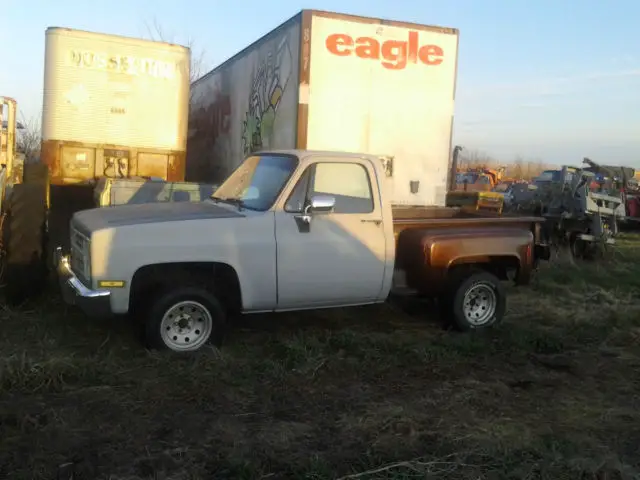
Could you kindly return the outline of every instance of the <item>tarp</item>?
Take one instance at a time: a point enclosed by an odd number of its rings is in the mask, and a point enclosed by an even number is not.
[[[609,177],[615,177],[626,182],[630,179],[634,177],[635,173],[635,169],[630,167],[616,166],[598,164],[594,162],[587,158],[585,158],[583,162],[590,166],[584,170],[591,171],[597,175],[601,175]]]

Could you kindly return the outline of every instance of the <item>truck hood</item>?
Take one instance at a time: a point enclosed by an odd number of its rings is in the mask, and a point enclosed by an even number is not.
[[[170,203],[155,203],[117,206],[113,207],[106,207],[80,211],[74,214],[72,224],[78,228],[86,234],[99,230],[117,227],[156,223],[190,220],[197,220],[221,218],[241,218],[245,215],[234,206],[225,204],[216,204],[206,201],[195,203],[186,202]]]

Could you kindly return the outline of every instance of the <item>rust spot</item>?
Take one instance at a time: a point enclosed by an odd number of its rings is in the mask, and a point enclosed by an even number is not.
[[[156,149],[137,149],[120,145],[104,144],[91,144],[79,142],[50,140],[42,142],[41,159],[48,166],[51,185],[71,185],[90,182],[102,177],[122,176],[124,178],[138,176],[157,176],[169,181],[184,181],[185,175],[185,162],[186,156],[184,151],[171,151]],[[112,158],[105,158],[105,153],[120,156],[116,165]]]
[[[185,180],[186,164],[186,152],[175,152],[170,155],[169,162],[167,174],[167,180],[173,182],[180,182]]]
[[[310,82],[310,47],[312,28],[312,15],[310,11],[303,11],[301,23],[301,43],[299,63],[299,77],[297,123],[297,130],[296,147],[300,149],[307,149],[308,127],[308,119],[309,111],[307,98],[300,98],[301,91],[303,95],[308,95],[308,90]]]
[[[59,142],[53,141],[43,141],[41,148],[41,161],[46,164],[49,170],[49,174],[52,184],[54,178],[60,177],[60,169],[59,154],[58,152],[60,147]]]
[[[230,130],[231,120],[231,106],[230,97],[220,92],[214,92],[209,96],[214,100],[205,106],[192,109],[189,118],[189,132],[187,153],[188,157],[182,162],[189,167],[185,177],[190,181],[208,182],[218,182],[225,177],[225,172],[220,172],[222,168],[214,155],[214,147],[220,136],[228,134]]]

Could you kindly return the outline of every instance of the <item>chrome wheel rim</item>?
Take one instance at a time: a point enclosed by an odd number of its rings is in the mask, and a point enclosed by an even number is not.
[[[207,308],[199,302],[193,301],[183,301],[174,305],[166,311],[162,319],[160,327],[163,341],[169,349],[176,351],[193,351],[198,349],[208,341],[213,329],[213,319],[211,314]]]
[[[481,326],[488,323],[496,315],[497,301],[497,296],[494,288],[490,284],[480,283],[472,286],[465,294],[463,304],[463,312],[468,323],[474,326]]]

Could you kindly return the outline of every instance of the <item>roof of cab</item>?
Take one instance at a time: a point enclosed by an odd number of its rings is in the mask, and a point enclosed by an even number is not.
[[[333,151],[313,150],[291,149],[280,149],[276,150],[269,150],[252,152],[252,155],[265,155],[269,154],[280,155],[291,155],[299,158],[303,158],[311,156],[317,156],[349,159],[350,158],[357,158],[378,159],[380,156],[370,154],[353,152]]]

